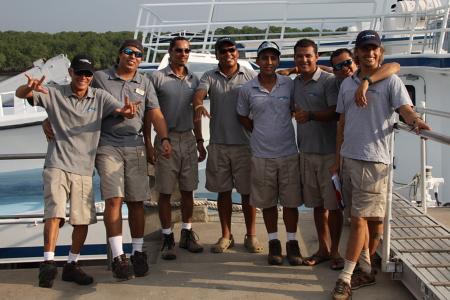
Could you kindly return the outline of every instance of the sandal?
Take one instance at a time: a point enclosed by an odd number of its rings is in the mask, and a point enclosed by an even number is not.
[[[260,245],[258,240],[256,236],[254,235],[247,235],[246,233],[244,240],[244,245],[248,252],[253,253],[261,253],[263,250],[263,246]]]
[[[335,257],[337,258],[332,258],[331,261],[330,268],[333,270],[341,270],[343,269],[345,264],[345,260],[341,257]]]
[[[228,249],[233,247],[234,245],[234,239],[232,234],[230,237],[230,239],[222,237],[220,238],[219,239],[216,244],[214,244],[211,248],[211,252],[214,253],[222,253],[226,251]]]
[[[311,256],[306,258],[303,260],[303,264],[307,266],[314,266],[327,261],[331,260],[331,257],[329,256],[323,256],[316,253]]]

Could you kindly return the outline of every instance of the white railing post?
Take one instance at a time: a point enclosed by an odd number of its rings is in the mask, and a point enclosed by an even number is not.
[[[2,94],[0,94],[0,117],[3,117],[4,115],[3,109],[3,105]]]
[[[422,205],[424,214],[427,214],[427,197],[426,192],[427,194],[426,187],[426,167],[427,161],[426,154],[427,156],[426,149],[426,139],[422,137],[420,139],[420,165],[421,163],[420,170],[420,189]],[[425,108],[425,103],[424,100],[421,104],[422,108]],[[425,115],[426,114],[422,114],[422,118],[426,121]]]

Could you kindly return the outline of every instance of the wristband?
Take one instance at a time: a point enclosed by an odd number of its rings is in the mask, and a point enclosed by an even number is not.
[[[197,144],[201,142],[202,144],[204,141],[204,139],[203,138],[199,138],[198,140],[197,138]]]
[[[203,108],[205,107],[201,104],[199,105],[198,105],[194,107],[194,111],[197,111],[198,109],[203,107]]]
[[[309,121],[311,121],[315,119],[315,115],[314,112],[310,111],[308,113],[308,117]]]
[[[165,137],[161,138],[160,142],[161,140],[161,144],[165,141],[163,140],[167,140],[169,143],[170,145],[171,143],[171,139],[168,137]]]
[[[366,77],[363,77],[363,81],[364,80],[368,81],[369,85],[372,85],[373,83],[372,79],[368,76],[364,76]]]

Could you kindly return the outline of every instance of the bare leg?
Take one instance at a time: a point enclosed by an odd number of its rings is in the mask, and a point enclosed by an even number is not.
[[[193,191],[181,191],[180,189],[181,197],[181,202],[182,222],[185,223],[192,223],[193,209]]]
[[[369,244],[368,246],[369,248],[371,258],[375,253],[377,249],[380,242],[381,237],[383,233],[384,226],[382,221],[376,221],[368,220],[368,224]]]
[[[160,193],[158,204],[160,223],[161,221],[161,227],[164,228],[170,228],[171,226],[171,207],[170,200],[171,196],[170,194],[166,194]]]
[[[277,232],[278,212],[277,207],[276,206],[272,207],[263,209],[263,217],[267,232],[272,233]]]
[[[366,230],[367,232],[367,221],[362,218],[352,216],[351,225],[351,229],[347,245],[346,255],[346,259],[353,262],[357,262],[365,243],[367,243]]]
[[[283,207],[283,218],[287,233],[288,232],[297,232],[297,227],[299,214],[297,208],[291,208]]]
[[[334,258],[340,257],[339,250],[339,243],[342,231],[343,221],[343,215],[342,211],[338,209],[339,210],[329,210],[328,213],[328,226],[330,234],[331,240],[330,255]]]
[[[45,219],[44,230],[44,252],[55,252],[56,244],[58,236],[59,231],[59,227],[61,220],[60,218],[47,218],[49,219]]]
[[[218,207],[218,212],[221,225],[222,233],[222,237],[229,239],[230,239],[231,233],[231,226],[232,208],[232,204],[231,191],[225,191],[227,192],[222,192],[218,194],[218,199],[217,203]]]
[[[247,235],[256,235],[256,227],[255,223],[256,219],[256,208],[250,205],[249,196],[250,195],[241,195],[243,212],[246,225]]]
[[[330,235],[328,224],[329,220],[328,219],[328,211],[323,207],[314,207],[314,220],[318,238],[319,248],[317,252],[316,252],[319,256],[328,257],[330,253],[329,247]]]
[[[88,225],[73,225],[72,239],[72,243],[70,252],[74,254],[79,254],[82,246],[83,246],[87,236],[88,232]]]
[[[131,237],[134,238],[142,238],[144,235],[145,220],[144,219],[144,210],[143,203],[144,202],[141,201],[137,202],[125,202],[127,203],[128,211],[128,221],[130,229]]]
[[[104,222],[106,228],[106,232],[108,237],[121,236],[122,234],[122,216],[121,209],[123,198],[119,197],[111,198],[105,201]]]

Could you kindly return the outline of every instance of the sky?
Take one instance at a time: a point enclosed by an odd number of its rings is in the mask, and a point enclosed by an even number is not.
[[[134,31],[139,9],[139,4],[148,3],[185,2],[189,0],[72,0],[0,0],[0,31],[12,30],[19,31],[32,31],[53,33],[64,31],[94,31],[98,32],[113,31]],[[269,17],[273,11],[278,10],[280,6],[265,7],[263,11],[241,5],[240,9],[234,12],[235,17],[242,19],[247,18],[250,10],[253,16]],[[194,19],[207,15],[207,7],[202,11],[197,7],[182,6],[174,8],[170,15],[175,18],[189,16]],[[300,13],[310,16],[317,14],[321,11],[331,11],[331,6],[309,5],[289,10],[290,18]],[[362,10],[353,4],[352,13]],[[226,8],[221,7],[222,11],[216,11],[220,19],[220,13],[225,12]],[[201,2],[206,0],[195,0],[195,2]],[[360,7],[368,7],[368,3]]]

